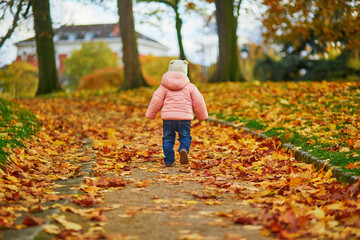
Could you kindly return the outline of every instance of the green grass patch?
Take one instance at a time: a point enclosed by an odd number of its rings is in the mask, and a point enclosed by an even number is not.
[[[320,159],[330,159],[330,164],[341,167],[343,170],[355,175],[360,176],[360,169],[348,169],[344,168],[351,162],[354,163],[360,160],[360,150],[354,150],[347,152],[329,151],[329,148],[333,147],[333,145],[326,143],[321,143],[317,137],[312,135],[306,136],[300,134],[300,133],[281,127],[267,128],[267,125],[260,120],[248,119],[234,115],[229,115],[221,113],[217,113],[216,116],[219,119],[224,119],[227,121],[237,123],[243,123],[247,127],[253,130],[264,130],[264,134],[269,137],[276,137],[280,138],[284,142],[289,143],[297,147],[300,147],[302,150],[310,153],[314,156]],[[312,126],[312,121],[308,121],[304,124]],[[336,125],[336,129],[341,129],[343,126]],[[347,143],[343,143],[341,147],[347,147]],[[358,154],[359,156],[352,157],[351,154]],[[324,130],[330,130],[328,127]]]
[[[23,141],[28,138],[35,134],[39,130],[39,125],[34,115],[27,110],[23,109],[15,103],[10,102],[0,98],[0,161],[2,164],[6,164],[6,160],[11,150],[17,147],[24,147]]]
[[[248,122],[247,120],[246,127],[253,129],[260,130],[264,130],[266,128],[266,124],[265,126],[264,124],[257,120],[249,120]]]

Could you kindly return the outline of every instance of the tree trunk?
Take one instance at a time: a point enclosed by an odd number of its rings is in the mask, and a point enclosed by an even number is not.
[[[242,81],[245,80],[240,70],[239,59],[238,55],[239,55],[237,44],[237,37],[236,33],[237,25],[237,19],[234,15],[234,9],[233,0],[215,0],[216,10],[216,14],[217,26],[219,42],[219,56],[216,69],[214,75],[210,78],[210,82]]]
[[[31,0],[33,10],[34,20],[34,25],[37,51],[37,55],[39,70],[39,83],[36,95],[46,94],[62,90],[61,89],[58,79],[55,56],[55,51],[53,41],[53,34],[52,23],[50,15],[50,11],[49,0]]]
[[[182,41],[181,29],[182,27],[182,19],[180,18],[180,14],[179,14],[177,9],[173,9],[175,10],[176,18],[176,27],[178,43],[179,47],[180,59],[182,60],[186,60],[186,58]]]
[[[123,47],[124,76],[124,81],[120,89],[130,89],[139,87],[144,86],[148,86],[144,79],[140,68],[140,64],[138,51],[136,39],[136,34],[134,25],[134,21],[132,7],[132,0],[118,0],[118,11],[120,19],[120,29]]]

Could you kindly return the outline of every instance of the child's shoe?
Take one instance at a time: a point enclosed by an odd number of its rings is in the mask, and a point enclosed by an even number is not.
[[[181,149],[180,152],[180,163],[183,164],[188,164],[188,154],[186,150],[185,149]]]
[[[165,164],[165,167],[171,167],[175,164]]]

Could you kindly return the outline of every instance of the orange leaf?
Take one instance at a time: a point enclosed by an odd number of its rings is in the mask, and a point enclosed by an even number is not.
[[[360,168],[360,165],[356,165],[351,162],[344,168],[349,169],[355,169]]]

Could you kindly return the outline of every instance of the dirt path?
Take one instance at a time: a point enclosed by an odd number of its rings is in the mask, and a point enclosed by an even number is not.
[[[232,194],[224,193],[216,197],[210,195],[208,199],[201,199],[205,190],[212,191],[212,187],[204,186],[197,182],[197,178],[195,178],[189,173],[184,173],[184,169],[181,165],[171,168],[165,168],[155,163],[150,164],[143,164],[133,170],[132,175],[128,177],[129,181],[136,182],[122,190],[105,194],[105,202],[108,204],[122,204],[122,207],[106,214],[111,219],[105,228],[109,234],[117,234],[121,233],[125,235],[140,239],[152,239],[156,240],[165,239],[232,239],[231,236],[237,239],[244,237],[244,239],[263,239],[259,233],[260,227],[247,226],[247,228],[233,223],[226,215],[231,215],[235,210],[248,211],[255,211],[257,210],[245,205],[243,205]],[[150,185],[142,188],[138,185],[146,182]],[[155,172],[146,172],[147,169],[159,170]]]
[[[35,239],[178,239],[186,240],[217,239],[264,239],[271,238],[296,239],[354,239],[360,236],[360,217],[359,183],[345,186],[331,178],[331,172],[316,172],[312,165],[296,162],[290,153],[283,151],[276,140],[260,140],[233,128],[206,122],[192,121],[192,142],[189,165],[181,166],[176,155],[176,166],[169,168],[164,167],[162,161],[163,157],[161,144],[162,130],[162,120],[148,120],[144,118],[145,109],[116,104],[116,99],[106,98],[97,98],[92,100],[41,99],[26,101],[22,103],[34,111],[45,126],[35,142],[40,145],[34,146],[38,159],[45,150],[37,150],[46,139],[62,146],[51,150],[54,152],[77,146],[85,139],[91,139],[92,144],[81,154],[68,155],[70,162],[59,167],[73,169],[81,162],[92,162],[92,170],[84,175],[84,180],[69,188],[75,192],[60,203],[51,199],[43,204],[50,204],[52,209],[59,209],[58,213],[47,218],[47,222],[35,221],[35,225],[42,224],[42,230]],[[14,204],[14,199],[9,199],[0,214],[8,214],[5,210]],[[44,191],[61,196],[69,193],[45,188]],[[67,173],[67,177],[78,177],[79,173],[74,170]],[[9,225],[15,228],[23,228],[24,225]],[[21,198],[17,204],[26,204]],[[48,177],[58,176],[51,172]],[[59,166],[47,167],[51,169]]]

